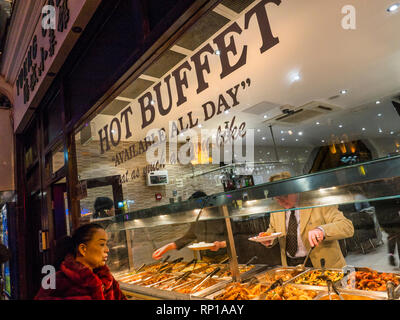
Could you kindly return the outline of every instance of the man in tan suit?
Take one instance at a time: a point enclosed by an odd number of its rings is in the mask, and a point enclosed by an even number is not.
[[[274,197],[274,200],[281,206],[286,209],[286,212],[275,212],[270,214],[270,224],[267,232],[282,232],[282,236],[277,240],[264,242],[263,245],[269,247],[274,245],[279,242],[281,253],[282,266],[295,266],[304,262],[305,257],[312,246],[314,248],[310,255],[311,265],[307,262],[307,266],[311,266],[317,268],[321,267],[320,259],[325,259],[325,266],[328,268],[342,268],[346,263],[341,251],[338,240],[354,236],[354,225],[338,210],[337,206],[330,206],[299,210],[291,209],[299,206],[300,194],[290,194],[285,196]],[[270,182],[290,178],[290,173],[284,172],[270,177]]]

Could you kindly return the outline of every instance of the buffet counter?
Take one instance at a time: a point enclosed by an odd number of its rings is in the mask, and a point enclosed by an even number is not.
[[[295,267],[279,267],[269,268],[263,265],[240,265],[241,282],[234,282],[230,275],[228,264],[207,264],[200,261],[197,265],[183,262],[175,263],[162,262],[143,267],[137,272],[129,272],[121,273],[114,275],[120,284],[121,288],[128,296],[134,299],[201,300],[388,300],[391,296],[389,290],[391,286],[387,285],[390,281],[393,288],[400,287],[400,273],[385,273],[365,268],[358,268],[350,269],[345,273],[340,269],[324,269],[308,268],[301,270]]]

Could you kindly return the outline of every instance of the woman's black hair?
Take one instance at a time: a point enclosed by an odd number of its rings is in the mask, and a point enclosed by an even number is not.
[[[114,205],[114,201],[107,197],[97,197],[94,204],[94,211],[93,218],[102,218],[107,217],[107,213],[106,215],[105,210],[110,210]]]
[[[79,249],[78,248],[81,243],[85,243],[89,242],[92,238],[95,232],[99,229],[105,229],[101,225],[93,223],[89,223],[81,226],[75,230],[72,236],[66,236],[56,241],[56,253],[55,268],[58,270],[61,264],[64,260],[67,255],[72,254],[75,258]]]
[[[205,197],[208,195],[202,191],[197,191],[193,193],[189,198],[189,200],[196,199],[200,198]]]

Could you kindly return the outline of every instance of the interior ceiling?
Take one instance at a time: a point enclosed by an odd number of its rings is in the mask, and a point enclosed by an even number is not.
[[[392,4],[393,0],[365,0],[361,3],[355,2],[357,24],[355,30],[346,30],[341,27],[343,5],[349,5],[348,0],[323,1],[317,0],[282,0],[281,5],[267,4],[268,14],[273,35],[279,37],[280,43],[262,55],[259,51],[260,41],[257,24],[240,35],[233,34],[239,53],[246,44],[248,48],[247,64],[229,78],[221,80],[218,73],[208,75],[207,80],[212,84],[209,89],[199,95],[188,96],[188,102],[164,117],[157,116],[151,127],[163,128],[169,120],[175,120],[190,111],[199,118],[203,129],[214,129],[236,116],[236,125],[245,121],[248,129],[256,129],[256,144],[272,144],[268,133],[271,124],[276,134],[277,143],[283,145],[322,145],[333,134],[339,136],[345,134],[353,139],[398,136],[399,117],[390,101],[400,95],[400,45],[398,41],[398,31],[400,27],[400,13],[388,13],[386,9]],[[164,76],[174,70],[179,62],[186,60],[207,42],[213,45],[212,39],[231,22],[237,21],[243,29],[243,14],[259,1],[225,0],[211,12],[203,17],[150,67],[145,73],[123,91],[120,96],[103,111],[103,115],[114,116],[131,102],[135,115],[136,127],[140,128],[140,108],[136,98],[162,80]],[[220,94],[242,81],[245,77],[251,78],[251,86],[240,92],[240,105],[230,110],[229,114],[221,114],[206,122],[202,121],[203,113],[201,105],[212,98],[216,103]],[[321,112],[312,117],[317,111],[306,108],[305,112],[297,114],[304,119],[290,123],[289,119],[283,123],[275,120],[283,115],[282,109],[298,110],[312,102],[333,106],[331,112]],[[216,55],[209,58],[211,70],[219,70],[219,59]],[[197,84],[192,73],[187,75],[190,86],[195,88]],[[292,81],[293,74],[299,74],[300,81]],[[347,89],[347,95],[340,94],[341,89]],[[139,132],[133,139],[142,139]],[[288,135],[288,130],[292,130],[294,134]],[[376,104],[377,99],[382,103]]]

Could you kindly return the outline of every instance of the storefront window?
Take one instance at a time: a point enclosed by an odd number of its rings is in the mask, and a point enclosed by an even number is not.
[[[211,194],[267,183],[270,176],[280,171],[289,171],[292,177],[398,155],[400,151],[399,111],[399,82],[393,67],[396,49],[387,43],[379,54],[373,41],[361,41],[358,33],[347,30],[338,23],[323,30],[313,27],[305,16],[284,14],[280,12],[297,12],[296,4],[278,4],[264,1],[224,1],[213,10],[206,14],[162,54],[134,81],[125,85],[118,96],[77,130],[75,137],[79,180],[89,182],[108,177],[108,184],[87,189],[87,197],[81,200],[82,214],[93,213],[96,198],[103,196],[111,199],[118,214],[188,199],[196,190]],[[327,4],[315,3],[307,11],[307,16],[316,16],[315,25],[325,19],[337,19],[341,11],[332,4],[331,10],[321,9]],[[385,34],[394,33],[396,21],[389,16]],[[368,33],[366,37],[373,40],[374,34]]]
[[[385,54],[378,55],[374,42],[360,41],[360,35],[343,28],[338,24],[322,30],[311,26],[308,19],[302,16],[287,20],[290,15],[281,16],[282,6],[264,1],[223,1],[220,5],[204,16],[170,47],[131,84],[126,84],[124,90],[93,118],[77,131],[76,137],[78,172],[80,180],[119,176],[122,187],[122,198],[116,200],[112,185],[99,187],[96,192],[88,191],[88,198],[81,200],[82,212],[92,212],[95,198],[101,195],[111,198],[120,213],[188,199],[193,192],[200,190],[208,194],[237,189],[268,182],[268,178],[276,172],[287,171],[296,176],[397,155],[400,151],[399,112],[399,83],[393,68],[395,47],[384,45]],[[307,12],[321,19],[334,19],[341,13],[338,8],[324,9],[323,17],[317,13],[327,4],[314,3]],[[397,23],[388,15],[387,35],[395,31],[389,25]],[[296,12],[295,4],[286,4],[285,11]]]

